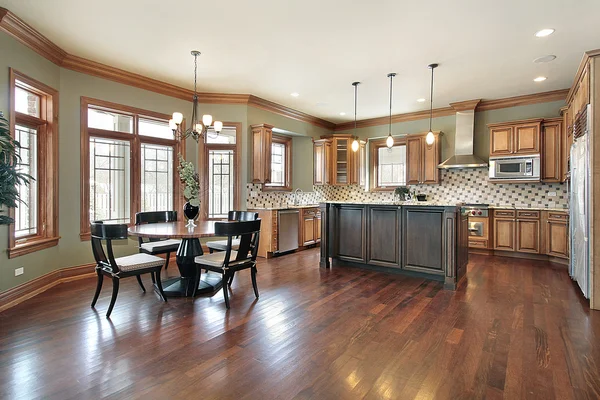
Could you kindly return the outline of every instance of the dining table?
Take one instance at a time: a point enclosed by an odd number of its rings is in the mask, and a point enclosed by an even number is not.
[[[186,226],[186,221],[178,221],[174,222],[168,222],[144,224],[131,226],[128,230],[129,235],[153,240],[160,239],[182,239],[176,254],[176,262],[181,276],[162,281],[163,290],[167,297],[191,297],[194,292],[194,284],[197,271],[197,267],[194,261],[195,257],[203,255],[203,251],[200,242],[200,238],[215,236],[215,221],[195,221],[196,226]],[[202,274],[196,294],[215,292],[222,287],[222,274],[210,273]]]

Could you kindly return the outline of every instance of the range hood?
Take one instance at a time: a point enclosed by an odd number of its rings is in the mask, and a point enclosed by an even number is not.
[[[456,111],[456,118],[455,145],[455,154],[437,166],[441,169],[462,168],[468,168],[487,167],[488,163],[473,154],[474,128],[474,121],[475,113],[474,109]],[[450,105],[457,108],[454,104]]]

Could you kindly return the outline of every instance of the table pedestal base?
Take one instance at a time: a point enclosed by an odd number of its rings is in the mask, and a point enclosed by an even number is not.
[[[164,280],[162,281],[163,291],[167,297],[192,297],[194,278],[179,277]],[[218,290],[222,287],[222,274],[210,273],[202,273],[198,288],[196,294],[212,293]]]

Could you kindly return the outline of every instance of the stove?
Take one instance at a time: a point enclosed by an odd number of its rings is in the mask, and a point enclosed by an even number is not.
[[[484,218],[489,216],[488,210],[489,206],[489,204],[466,204],[462,206],[462,212],[467,214],[468,216],[477,217],[482,217]]]
[[[490,237],[489,230],[490,224],[488,207],[489,209],[489,204],[464,204],[461,209],[462,213],[468,215],[469,244],[469,248],[488,249],[490,245]]]

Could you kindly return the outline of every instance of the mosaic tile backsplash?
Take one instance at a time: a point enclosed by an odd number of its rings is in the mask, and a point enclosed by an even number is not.
[[[488,182],[488,168],[459,169],[441,170],[441,185],[410,185],[410,190],[420,194],[427,194],[427,200],[452,204],[460,202],[471,203],[484,203],[496,206],[513,205],[519,207],[548,208],[567,208],[568,204],[567,184],[555,183],[493,184]],[[347,186],[313,186],[313,192],[303,193],[301,203],[310,204],[326,201],[390,202],[394,201],[393,192],[367,192],[357,185]],[[248,208],[260,208],[277,207],[284,204],[293,202],[291,193],[267,192],[262,192],[261,185],[248,184],[248,195],[247,204]],[[549,196],[553,191],[556,196]]]

